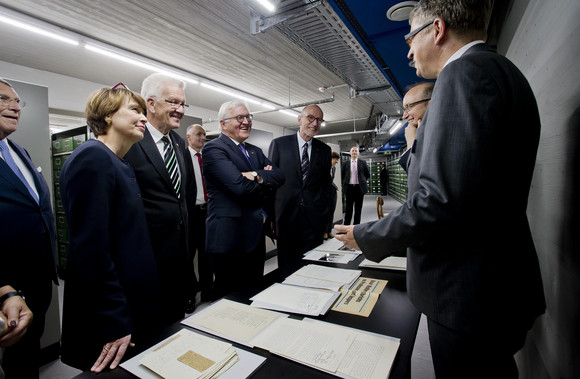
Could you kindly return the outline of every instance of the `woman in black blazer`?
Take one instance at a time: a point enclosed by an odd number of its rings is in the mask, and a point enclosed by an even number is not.
[[[154,300],[157,307],[160,297],[155,259],[151,246],[140,192],[133,169],[122,159],[131,146],[142,139],[146,121],[146,105],[142,97],[120,84],[110,89],[104,88],[97,91],[90,97],[86,109],[87,123],[96,137],[80,145],[65,162],[60,177],[61,194],[69,230],[69,249],[65,280],[62,343],[62,362],[81,369],[99,372],[108,367],[115,368],[134,343],[142,345],[156,325],[156,315],[152,312]]]

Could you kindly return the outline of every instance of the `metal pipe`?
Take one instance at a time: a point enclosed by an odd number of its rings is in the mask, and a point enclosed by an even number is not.
[[[300,107],[304,107],[310,105],[322,104],[325,103],[334,102],[335,98],[335,96],[333,92],[331,98],[302,103],[300,104],[294,104],[277,108],[268,110],[252,112],[254,115],[273,112],[281,110],[291,109]]]

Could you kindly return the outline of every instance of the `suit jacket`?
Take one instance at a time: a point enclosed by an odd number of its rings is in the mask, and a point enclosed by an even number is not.
[[[370,176],[370,172],[366,161],[361,159],[357,159],[357,177],[362,193],[365,194],[368,192],[368,186],[367,181]],[[343,187],[345,188],[349,185],[351,177],[351,159],[345,162],[344,161],[341,167],[341,172],[343,183]]]
[[[31,173],[39,196],[39,204],[34,200],[25,186],[1,157],[0,160],[0,216],[0,228],[2,235],[0,253],[0,286],[11,285],[16,289],[23,291],[33,312],[45,312],[50,302],[50,296],[37,299],[35,295],[39,293],[50,293],[50,280],[58,284],[56,273],[56,249],[55,244],[56,236],[54,216],[51,207],[50,193],[47,183],[34,165],[25,149],[6,138],[6,141],[24,162]]]
[[[299,152],[297,133],[274,139],[270,145],[269,158],[274,164],[281,169],[285,176],[285,184],[275,191],[274,204],[277,237],[281,239],[288,238],[304,238],[294,233],[297,223],[304,223],[309,226],[303,229],[309,230],[310,234],[322,237],[327,225],[332,210],[330,205],[333,193],[330,176],[331,160],[331,150],[329,146],[317,139],[312,140],[310,163],[310,171],[304,184],[302,180],[301,167],[301,158]],[[297,220],[302,207],[308,214],[308,218]]]
[[[460,58],[448,64],[441,72],[436,82],[431,102],[410,152],[408,164],[408,198],[406,204],[379,221],[354,227],[354,235],[364,254],[371,259],[378,261],[397,249],[408,247],[408,295],[419,310],[442,325],[458,330],[473,331],[485,325],[519,329],[530,326],[534,319],[544,311],[545,305],[538,261],[526,215],[527,202],[539,138],[540,122],[534,95],[525,77],[510,61],[494,52],[483,43],[472,47]],[[499,140],[514,141],[509,152],[511,170],[505,170],[505,153],[499,149]]]
[[[165,307],[157,302],[163,301],[158,282],[156,261],[150,242],[140,190],[135,179],[134,170],[127,163],[120,159],[100,141],[89,140],[76,149],[64,164],[60,178],[61,194],[69,228],[69,250],[64,300],[62,347],[63,362],[84,370],[90,368],[101,352],[104,344],[132,333],[132,342],[145,343],[153,331],[160,327],[157,316],[151,317],[152,300],[161,310]]]
[[[170,130],[168,134],[173,144],[181,177],[181,186],[179,199],[173,188],[170,178],[162,158],[147,127],[143,139],[131,147],[125,158],[134,169],[141,192],[152,246],[157,260],[160,284],[165,296],[173,297],[173,310],[176,319],[180,313],[183,318],[183,297],[187,252],[188,230],[188,217],[186,201],[186,190],[188,179],[184,161],[183,150],[186,144],[176,132]]]
[[[227,135],[221,135],[205,145],[203,151],[203,172],[209,199],[206,227],[206,253],[230,253],[235,252],[246,253],[255,249],[262,236],[264,218],[263,210],[266,206],[266,201],[268,192],[284,183],[284,174],[265,157],[261,149],[246,142],[245,146],[250,158],[250,163],[240,149]],[[264,182],[260,183],[245,178],[240,173],[250,171],[256,171]],[[262,168],[272,164],[272,170],[267,171]]]

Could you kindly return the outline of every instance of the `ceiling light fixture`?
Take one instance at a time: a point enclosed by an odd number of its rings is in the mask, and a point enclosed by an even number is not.
[[[392,21],[403,21],[409,19],[409,15],[413,8],[417,5],[418,1],[402,1],[392,6],[387,10],[386,15],[387,18]]]
[[[260,4],[269,11],[271,12],[275,11],[275,6],[272,4],[267,0],[254,0]]]
[[[262,102],[251,98],[236,92],[235,92],[228,88],[223,88],[219,86],[212,84],[207,83],[202,81],[201,86],[224,94],[243,100],[257,105],[262,105]]]
[[[400,119],[390,128],[389,133],[391,136],[395,134],[402,126],[406,124],[406,121],[401,119]]]
[[[42,28],[16,20],[15,19],[0,15],[0,22],[2,22],[25,30],[41,35],[54,39],[76,46],[80,44],[79,40],[67,37],[58,33],[50,31],[43,27]]]

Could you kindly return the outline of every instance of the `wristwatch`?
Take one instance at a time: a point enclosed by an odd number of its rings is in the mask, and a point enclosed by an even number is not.
[[[0,305],[1,307],[4,302],[4,301],[11,297],[15,296],[19,296],[23,298],[21,299],[25,299],[23,293],[20,291],[11,291],[13,292],[9,292],[4,295],[0,297]]]
[[[257,179],[258,175],[259,174],[255,171],[252,171],[251,174],[255,180]]]

